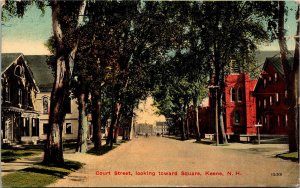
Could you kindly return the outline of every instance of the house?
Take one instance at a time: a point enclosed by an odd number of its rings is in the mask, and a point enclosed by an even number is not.
[[[53,71],[47,63],[50,60],[51,56],[41,55],[24,55],[20,53],[1,53],[1,68],[2,96],[1,133],[4,142],[13,143],[18,143],[23,142],[30,143],[34,143],[38,140],[44,140],[47,138],[46,131],[49,125],[48,124],[50,101],[50,97],[54,79]],[[63,126],[63,140],[73,140],[77,138],[78,130],[78,110],[76,100],[69,98],[67,112]]]
[[[28,65],[23,54],[19,53],[11,53],[7,54],[1,54],[1,93],[2,91],[1,100],[1,138],[3,139],[3,143],[10,143],[31,142],[36,142],[39,137],[39,113],[37,109],[36,102],[36,96],[40,91],[32,71]]]
[[[261,134],[288,135],[288,117],[287,115],[288,111],[288,107],[286,104],[287,100],[287,96],[286,85],[284,79],[284,73],[282,65],[279,56],[275,56],[270,58],[266,58],[263,66],[262,71],[254,90],[254,94],[256,98],[257,105],[256,110],[257,122],[262,123]],[[289,62],[291,63],[293,62],[293,58],[289,58]]]
[[[49,116],[50,100],[51,92],[54,80],[54,74],[51,67],[47,62],[52,61],[51,56],[41,55],[26,55],[25,58],[28,64],[31,69],[39,87],[40,91],[36,96],[36,106],[39,113],[39,139],[44,140],[47,138],[47,132],[46,132],[48,125]],[[69,98],[68,103],[66,110],[66,114],[65,119],[63,126],[63,130],[62,134],[63,140],[73,140],[77,138],[78,132],[78,106],[75,99]]]

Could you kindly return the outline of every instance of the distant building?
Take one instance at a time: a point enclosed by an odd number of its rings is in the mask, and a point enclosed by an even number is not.
[[[257,122],[260,122],[262,124],[261,133],[264,134],[288,135],[288,107],[286,104],[287,100],[287,96],[286,85],[284,79],[284,73],[282,65],[279,57],[273,57],[271,58],[266,58],[261,74],[255,87],[254,94],[256,98],[256,110]],[[289,58],[289,62],[293,62],[293,58]]]
[[[147,123],[143,124],[139,124],[135,125],[135,132],[140,135],[146,135],[144,134],[153,135],[154,133],[154,126],[152,124],[148,124]]]
[[[158,134],[163,135],[168,134],[169,130],[168,126],[166,122],[156,122],[156,128],[155,133]]]

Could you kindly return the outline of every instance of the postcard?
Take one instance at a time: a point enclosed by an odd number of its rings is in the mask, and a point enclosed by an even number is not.
[[[299,1],[107,1],[89,0],[65,1],[1,0],[1,182],[3,187],[299,187]]]

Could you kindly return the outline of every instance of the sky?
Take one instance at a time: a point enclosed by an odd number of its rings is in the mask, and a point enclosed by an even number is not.
[[[6,53],[17,52],[21,52],[26,55],[35,55],[50,54],[49,50],[44,46],[44,42],[52,35],[51,14],[51,9],[47,8],[44,16],[43,17],[41,11],[34,6],[32,6],[27,11],[23,18],[12,18],[7,22],[2,24],[2,52]],[[288,19],[286,24],[287,34],[287,42],[289,50],[293,50],[295,45],[293,37],[296,33],[295,10],[296,4],[293,0],[286,3],[290,7],[294,7],[294,11],[289,11]],[[261,45],[259,48],[261,50],[279,50],[277,41],[272,42],[274,43]]]

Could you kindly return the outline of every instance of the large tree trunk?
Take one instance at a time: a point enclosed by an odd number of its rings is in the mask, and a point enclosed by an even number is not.
[[[114,131],[117,125],[118,117],[120,112],[121,104],[117,102],[114,102],[112,106],[113,106],[111,118],[111,124],[109,130],[108,136],[106,142],[107,145],[110,145],[111,149],[113,146],[113,139]]]
[[[219,115],[220,119],[219,117],[220,122],[219,125],[220,123],[221,136],[222,134],[221,138],[223,138],[219,141],[222,141],[219,143],[223,144],[227,144],[228,143],[226,135],[224,122],[223,113],[223,104],[222,99],[223,101],[223,96],[224,95],[220,94],[219,113]]]
[[[189,126],[189,120],[191,116],[189,113],[189,105],[187,105],[186,118],[186,138],[189,139],[190,137],[190,132],[189,128],[190,124]]]
[[[85,153],[87,150],[87,135],[88,127],[87,114],[86,103],[87,97],[86,93],[83,92],[78,99],[79,118],[78,123],[79,123],[78,132],[77,144],[76,148],[76,152],[78,152]]]
[[[298,5],[297,14],[296,12],[297,24],[297,28],[295,40],[296,45],[295,46],[294,61],[293,68],[295,72],[294,93],[295,101],[296,103],[294,107],[295,111],[296,111],[295,126],[296,129],[294,133],[296,138],[296,142],[298,153],[298,160],[299,158],[300,151],[299,144],[299,101],[300,103],[299,96],[299,49],[299,45],[300,29],[300,5]]]
[[[195,122],[196,132],[196,141],[201,141],[200,129],[199,124],[198,109],[198,100],[196,96],[193,100],[193,106],[194,110],[193,110],[195,114],[195,119],[194,117]]]
[[[113,143],[117,143],[117,139],[119,135],[120,126],[121,112],[120,114],[119,112],[117,117],[115,129],[113,137]]]
[[[70,51],[65,45],[64,38],[64,34],[62,28],[62,19],[66,19],[61,14],[61,9],[60,2],[56,1],[51,1],[52,11],[52,25],[56,48],[55,57],[56,55],[55,74],[53,88],[51,93],[51,97],[49,119],[49,125],[47,133],[47,140],[45,145],[44,154],[44,158],[43,162],[46,164],[63,164],[64,162],[63,156],[62,133],[64,119],[66,114],[64,108],[66,101],[67,97],[69,97],[69,87],[72,68],[74,64],[75,55],[77,50],[78,42],[72,46]],[[79,27],[79,23],[82,21],[82,16],[85,10],[86,1],[82,1],[78,10],[77,24],[75,30]]]
[[[94,146],[95,150],[99,150],[101,147],[101,141],[102,137],[101,132],[101,97],[100,92],[93,92],[92,97],[92,113],[93,131],[93,138]]]
[[[281,61],[284,71],[286,86],[287,94],[288,108],[289,106],[288,113],[288,126],[289,146],[289,150],[290,152],[294,152],[298,151],[297,140],[297,126],[296,128],[297,122],[297,100],[296,95],[297,97],[297,91],[296,91],[298,87],[295,84],[296,78],[295,80],[296,69],[294,69],[299,67],[299,54],[297,58],[297,54],[297,46],[298,45],[296,42],[296,48],[295,55],[297,59],[295,59],[295,67],[291,67],[289,64],[287,56],[288,50],[285,37],[285,31],[284,24],[285,20],[284,16],[285,12],[285,2],[283,1],[279,1],[279,8],[278,15],[279,13],[278,26],[278,31],[277,35],[280,49],[280,55]],[[298,30],[299,32],[299,27]]]

